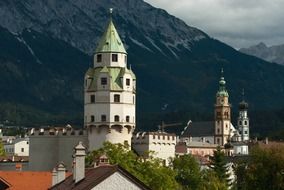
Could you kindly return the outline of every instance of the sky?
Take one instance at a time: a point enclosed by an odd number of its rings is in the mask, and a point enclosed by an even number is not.
[[[176,0],[143,0],[155,7],[164,9],[169,13],[185,21],[188,25],[196,27],[201,30],[210,35],[210,36],[226,43],[237,49],[244,47],[248,47],[263,42],[269,46],[274,45],[284,44],[284,0]]]

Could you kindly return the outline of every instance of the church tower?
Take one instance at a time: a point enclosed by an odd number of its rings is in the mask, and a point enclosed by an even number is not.
[[[111,17],[108,25],[103,35],[99,41],[97,48],[94,55],[93,66],[89,68],[85,75],[84,94],[84,125],[87,129],[88,133],[89,150],[93,150],[101,147],[106,140],[112,143],[118,143],[131,145],[131,140],[132,134],[135,128],[135,110],[136,78],[132,70],[127,68],[127,53],[114,25]]]
[[[239,116],[237,121],[238,123],[238,129],[241,136],[241,140],[244,141],[248,141],[249,139],[249,120],[247,112],[248,110],[248,104],[244,99],[244,89],[242,95],[243,95],[243,99],[239,104]]]
[[[215,114],[215,126],[214,143],[219,145],[222,146],[227,143],[228,139],[230,136],[231,116],[231,106],[229,102],[229,95],[226,89],[226,84],[225,80],[223,76],[223,68],[221,72],[221,77],[219,83],[219,89],[216,94]]]

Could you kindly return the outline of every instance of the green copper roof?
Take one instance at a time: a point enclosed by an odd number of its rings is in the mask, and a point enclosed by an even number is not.
[[[228,97],[229,95],[226,89],[226,82],[223,76],[223,68],[221,71],[221,77],[219,83],[219,90],[217,92],[216,96],[226,96]]]
[[[123,44],[111,19],[105,32],[101,38],[98,44],[96,51],[96,53],[112,52],[121,53],[126,53],[126,51]]]
[[[121,78],[124,77],[125,74],[130,74],[133,80],[134,79],[135,81],[136,78],[133,72],[130,70],[126,68],[116,67],[108,67],[104,66],[106,67],[89,68],[86,74],[86,76],[93,79],[90,85],[88,90],[94,91],[97,90],[97,81],[98,81],[100,76],[102,73],[106,73],[109,77],[110,79],[110,90],[123,90],[123,86]]]

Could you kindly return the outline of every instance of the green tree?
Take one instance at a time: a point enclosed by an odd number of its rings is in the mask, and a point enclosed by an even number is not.
[[[2,143],[2,139],[0,139],[0,156],[5,156],[5,152],[4,147]]]
[[[250,154],[250,158],[249,162],[245,162],[245,161],[238,165],[236,169],[237,181],[237,185],[238,189],[242,190],[253,189],[264,190],[268,189],[279,190],[284,190],[284,145],[277,144],[279,145],[262,147],[258,146],[253,147]]]
[[[222,152],[220,146],[219,148],[218,146],[216,151],[214,151],[214,155],[211,157],[210,158],[210,167],[214,172],[219,179],[221,181],[228,186],[229,186],[230,181],[229,178],[228,170],[224,152]]]
[[[203,170],[202,173],[202,180],[200,185],[199,186],[198,190],[226,190],[228,189],[227,185],[224,181],[219,179],[219,178],[213,170],[207,169],[209,170]]]
[[[128,145],[117,144],[113,144],[106,142],[102,148],[89,153],[86,159],[86,164],[90,166],[94,162],[96,158],[103,154],[107,155],[111,164],[118,164],[125,169],[142,181],[154,190],[166,190],[179,189],[179,184],[175,181],[176,172],[170,168],[163,166],[162,161],[158,159],[154,159],[150,157],[149,159],[144,159],[138,156],[132,151],[130,149]]]
[[[173,168],[177,174],[176,177],[177,182],[182,185],[182,189],[189,190],[193,190],[198,189],[199,185],[200,186],[202,179],[200,168],[199,164],[193,156],[189,155],[184,155],[174,159],[172,163],[173,167]]]

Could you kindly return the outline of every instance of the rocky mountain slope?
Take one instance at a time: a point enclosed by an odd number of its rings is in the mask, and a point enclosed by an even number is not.
[[[276,63],[284,65],[284,44],[267,47],[266,44],[262,43],[257,44],[248,48],[241,48],[239,51],[246,54],[258,57],[267,61]]]
[[[52,0],[2,0],[0,4],[0,86],[1,90],[0,99],[0,120],[12,120],[27,124],[35,124],[82,123],[83,113],[82,88],[84,73],[92,61],[91,57],[95,49],[98,38],[101,36],[109,18],[108,10],[110,6],[114,8],[113,19],[124,42],[128,52],[128,61],[137,76],[138,89],[137,114],[139,128],[148,128],[160,119],[160,114],[166,114],[168,119],[204,119],[204,112],[208,120],[213,118],[213,105],[218,84],[220,68],[224,67],[227,82],[231,101],[235,110],[241,97],[241,89],[245,88],[248,101],[252,110],[272,110],[284,107],[284,66],[269,63],[257,58],[243,54],[221,42],[210,37],[205,33],[195,28],[188,26],[181,20],[160,9],[155,8],[141,0],[66,0],[62,1]]]

